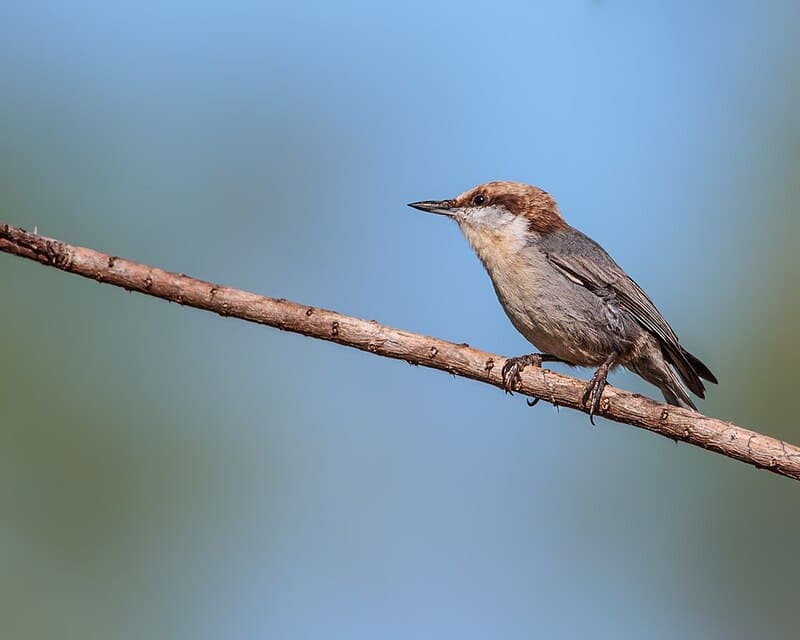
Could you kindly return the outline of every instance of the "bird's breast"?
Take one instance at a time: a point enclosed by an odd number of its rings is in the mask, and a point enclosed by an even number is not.
[[[469,239],[490,277],[501,305],[515,328],[538,349],[576,365],[595,366],[603,362],[610,351],[606,309],[603,300],[583,287],[569,280],[553,266],[544,253],[534,246],[520,244],[506,237],[482,237],[476,240]]]

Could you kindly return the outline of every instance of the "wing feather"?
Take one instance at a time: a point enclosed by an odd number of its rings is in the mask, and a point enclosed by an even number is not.
[[[602,247],[577,230],[573,229],[561,236],[560,242],[545,240],[544,247],[548,260],[570,280],[585,287],[609,303],[614,304],[627,312],[644,328],[657,338],[667,359],[675,366],[691,390],[700,397],[704,397],[704,387],[699,378],[700,374],[711,381],[717,381],[704,364],[700,369],[694,363],[700,361],[683,349],[674,331],[641,287],[621,269]]]

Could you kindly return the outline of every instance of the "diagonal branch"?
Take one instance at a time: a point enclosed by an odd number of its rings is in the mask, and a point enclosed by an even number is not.
[[[33,234],[14,226],[0,224],[0,251],[23,257],[98,281],[196,308],[337,343],[386,357],[401,359],[413,364],[441,370],[502,388],[501,369],[505,358],[469,347],[340,314],[332,311],[267,297],[211,283]],[[649,430],[675,440],[683,441],[794,479],[800,479],[800,448],[741,427],[688,410],[661,404],[645,397],[608,386],[604,392],[599,413],[609,419]],[[586,382],[532,366],[523,372],[520,392],[562,406],[586,412],[580,401]]]

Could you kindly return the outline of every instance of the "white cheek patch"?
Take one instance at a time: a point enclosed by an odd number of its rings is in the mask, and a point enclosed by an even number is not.
[[[528,229],[528,220],[522,216],[515,216],[506,209],[501,207],[473,207],[462,210],[456,218],[473,247],[477,250],[485,245],[495,245],[499,241],[509,250],[515,251],[525,247],[530,237],[530,233]]]
[[[476,227],[487,226],[495,230],[513,223],[518,218],[502,207],[470,207],[462,210],[461,215],[463,221]]]
[[[506,214],[512,218],[504,228],[504,232],[509,238],[514,240],[518,249],[520,249],[527,245],[531,235],[529,228],[529,223],[528,219],[522,216],[514,216],[510,214]]]

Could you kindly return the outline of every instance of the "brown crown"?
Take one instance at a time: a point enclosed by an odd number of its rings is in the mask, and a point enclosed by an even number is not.
[[[497,181],[484,184],[476,187],[458,197],[455,201],[455,206],[461,207],[476,206],[475,198],[482,195],[484,200],[481,206],[495,206],[502,207],[517,216],[522,216],[528,219],[530,230],[542,233],[550,233],[567,229],[568,226],[561,216],[555,200],[545,191],[535,186],[520,183],[504,181]]]

